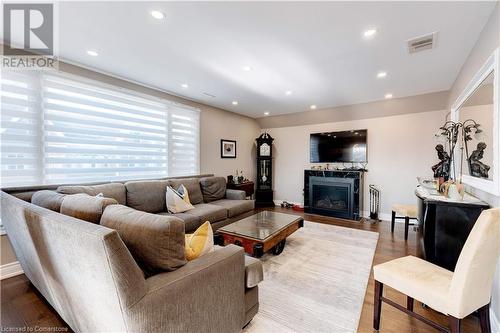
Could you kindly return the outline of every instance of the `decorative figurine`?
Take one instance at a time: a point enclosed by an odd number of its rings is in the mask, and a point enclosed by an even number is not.
[[[488,178],[488,174],[490,167],[480,161],[484,156],[484,151],[487,146],[485,142],[481,142],[477,144],[477,148],[473,151],[468,160],[470,169],[471,176],[482,178]]]
[[[435,148],[437,152],[440,162],[432,166],[432,170],[434,173],[434,177],[437,178],[443,177],[445,182],[449,179],[450,175],[450,157],[446,151],[445,150],[443,145],[442,144],[438,144]]]

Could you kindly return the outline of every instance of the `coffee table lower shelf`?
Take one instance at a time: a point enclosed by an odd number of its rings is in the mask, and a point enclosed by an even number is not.
[[[243,247],[246,253],[257,258],[262,256],[266,253],[269,252],[275,255],[279,255],[283,250],[285,246],[287,237],[304,225],[304,219],[299,219],[278,232],[270,236],[264,240],[262,240],[235,234],[223,232],[217,232],[215,239],[217,244],[222,246],[223,245],[234,244]]]

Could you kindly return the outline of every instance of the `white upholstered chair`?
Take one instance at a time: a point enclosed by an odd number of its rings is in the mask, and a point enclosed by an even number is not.
[[[424,322],[441,331],[456,333],[460,332],[460,320],[478,309],[482,332],[490,332],[489,307],[494,274],[497,262],[500,255],[500,208],[494,208],[482,212],[470,233],[459,256],[454,273],[445,269],[421,259],[411,256],[404,257],[374,266],[375,293],[373,329],[378,330],[380,326],[380,317],[382,301]],[[414,312],[412,307],[415,299],[448,316],[450,325],[449,329],[438,324]],[[383,296],[383,288],[384,284],[408,296],[406,308]]]

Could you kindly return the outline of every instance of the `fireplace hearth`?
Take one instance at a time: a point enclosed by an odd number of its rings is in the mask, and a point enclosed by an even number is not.
[[[359,171],[327,171],[305,170],[304,203],[305,212],[310,213],[347,219],[358,220],[361,218],[360,210],[362,197],[362,179],[363,173]]]

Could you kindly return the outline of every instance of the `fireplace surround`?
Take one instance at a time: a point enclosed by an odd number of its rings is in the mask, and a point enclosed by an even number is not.
[[[332,171],[328,170],[321,171],[315,170],[305,170],[304,175],[304,209],[306,213],[316,214],[341,218],[355,220],[360,220],[361,217],[363,181],[363,172],[352,170],[345,171],[339,170]]]

